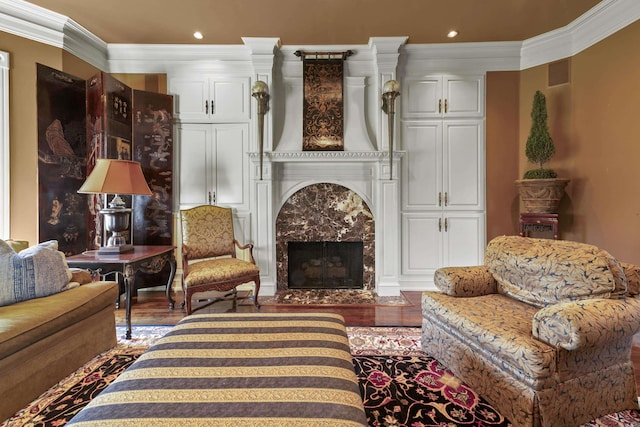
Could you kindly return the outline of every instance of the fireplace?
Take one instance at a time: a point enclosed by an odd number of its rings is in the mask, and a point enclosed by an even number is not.
[[[288,289],[361,289],[363,285],[363,242],[288,242]]]
[[[282,206],[276,218],[276,248],[277,290],[286,290],[290,288],[355,288],[375,291],[375,229],[373,215],[366,202],[354,191],[341,185],[330,183],[319,183],[305,186],[290,196]],[[349,264],[350,278],[334,277],[320,285],[316,277],[324,268],[325,280],[327,276],[338,275],[341,267],[334,264],[329,265],[334,257],[341,257],[342,268]],[[309,274],[315,278],[304,278],[302,264],[306,262]],[[321,262],[312,270],[308,266]],[[353,251],[352,255],[347,255],[347,251]]]

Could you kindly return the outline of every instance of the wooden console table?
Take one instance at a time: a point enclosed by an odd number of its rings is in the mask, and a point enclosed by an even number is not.
[[[556,241],[558,238],[558,214],[528,213],[521,213],[519,222],[520,226],[520,236],[527,237],[546,237],[550,234]]]
[[[112,255],[98,254],[97,250],[89,251],[73,256],[67,257],[67,263],[71,267],[94,269],[100,269],[100,274],[106,274],[112,272],[120,272],[124,275],[126,308],[126,339],[131,339],[131,303],[135,277],[138,271],[151,274],[160,272],[166,263],[170,264],[171,270],[167,284],[166,293],[170,309],[173,310],[175,303],[171,296],[171,286],[176,272],[176,262],[174,252],[175,246],[134,246],[132,252]]]

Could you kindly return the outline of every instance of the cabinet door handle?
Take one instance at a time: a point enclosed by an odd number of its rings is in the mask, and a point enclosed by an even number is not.
[[[439,218],[438,223],[438,229],[440,233],[442,230],[442,218]]]
[[[448,206],[448,192],[445,192],[444,201],[445,206]]]
[[[442,113],[442,99],[439,99],[438,104],[438,112],[441,113]]]
[[[208,192],[208,204],[211,205],[212,203],[212,197],[211,192]]]
[[[445,99],[444,105],[444,109],[445,115],[448,111],[448,101],[449,100]]]
[[[213,195],[213,205],[216,205],[216,193],[214,190]]]
[[[444,225],[445,232],[449,231],[448,230],[448,220],[449,219],[445,218]]]
[[[442,206],[442,192],[439,192],[438,197],[438,206]]]
[[[209,101],[205,100],[205,114],[208,115],[208,102]]]
[[[211,112],[211,114],[215,114],[214,101],[212,100],[210,100]]]

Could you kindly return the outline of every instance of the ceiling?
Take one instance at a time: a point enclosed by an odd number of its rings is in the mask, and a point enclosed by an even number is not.
[[[445,36],[452,28],[460,31],[454,42],[501,41],[521,41],[566,25],[598,4],[601,0],[335,0],[60,0],[29,0],[34,4],[69,17],[107,43],[162,44],[242,44],[241,37],[278,37],[283,45],[299,45],[366,44],[371,37],[409,36],[408,43],[435,43],[452,42]],[[205,37],[201,40],[193,39],[193,31],[201,31]]]

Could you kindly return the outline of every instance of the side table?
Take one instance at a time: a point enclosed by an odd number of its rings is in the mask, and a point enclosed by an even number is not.
[[[558,214],[530,213],[521,213],[519,222],[520,228],[520,236],[527,237],[543,237],[552,236],[553,239],[558,240]]]
[[[111,255],[99,254],[97,250],[84,252],[67,258],[67,263],[71,267],[94,269],[100,269],[102,274],[113,272],[120,272],[124,275],[126,310],[126,339],[131,339],[132,334],[131,321],[131,303],[135,277],[138,271],[145,273],[159,273],[166,263],[170,264],[171,270],[167,284],[166,293],[169,304],[169,309],[173,311],[175,303],[171,296],[171,287],[176,271],[176,262],[174,252],[175,246],[134,246],[132,252]]]

